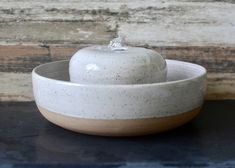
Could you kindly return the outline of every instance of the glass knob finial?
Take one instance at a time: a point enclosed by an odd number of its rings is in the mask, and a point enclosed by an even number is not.
[[[123,47],[123,41],[121,37],[117,37],[117,38],[112,39],[109,44],[108,47],[113,51],[123,51],[127,50],[127,47]]]

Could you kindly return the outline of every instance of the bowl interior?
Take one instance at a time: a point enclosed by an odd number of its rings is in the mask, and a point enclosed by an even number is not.
[[[168,71],[167,72],[167,82],[177,81],[182,80],[186,80],[198,77],[204,75],[206,72],[205,68],[199,65],[191,63],[181,61],[171,60],[166,60],[167,64]],[[58,61],[44,64],[39,66],[34,69],[34,72],[38,75],[43,77],[66,82],[70,82],[69,75],[69,62],[68,60],[64,60],[62,61]]]

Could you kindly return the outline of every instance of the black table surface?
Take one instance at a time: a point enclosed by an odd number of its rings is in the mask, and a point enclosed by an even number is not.
[[[25,167],[97,167],[114,168],[118,167],[122,168],[127,167],[184,167],[235,167],[235,101],[206,101],[201,112],[196,118],[187,124],[171,131],[159,134],[148,136],[129,138],[113,138],[85,135],[71,132],[50,123],[41,116],[34,102],[0,102],[0,167],[3,168],[18,167],[16,168]]]

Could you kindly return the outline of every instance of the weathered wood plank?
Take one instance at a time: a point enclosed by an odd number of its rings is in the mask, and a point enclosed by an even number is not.
[[[235,73],[209,73],[208,76],[207,85],[208,89],[207,90],[207,94],[206,99],[213,99],[217,100],[222,99],[235,99]]]
[[[18,73],[0,72],[0,101],[31,101],[33,100],[32,89],[31,78],[31,74],[29,73]],[[235,99],[235,73],[209,73],[208,76],[208,87],[207,92],[206,99]]]
[[[45,47],[35,46],[25,46],[17,45],[13,45],[11,46],[0,46],[0,72],[31,72],[34,67],[43,63],[49,62],[51,61],[49,49]]]
[[[173,59],[192,62],[203,66],[208,70],[206,71],[211,72],[215,73],[217,72],[228,73],[234,73],[235,71],[235,47],[195,47],[191,46],[189,47],[161,47],[155,48],[156,50],[164,56],[169,59]]]
[[[22,40],[23,41],[41,41],[50,43],[54,41],[54,43],[59,42],[77,42],[88,43],[105,42],[114,34],[106,32],[116,32],[118,29],[118,33],[125,36],[128,42],[134,45],[142,45],[147,44],[153,46],[231,46],[235,46],[235,38],[230,37],[235,34],[235,5],[234,1],[204,1],[180,0],[182,1],[172,0],[161,1],[155,0],[150,0],[146,3],[144,0],[128,1],[123,0],[117,1],[110,0],[92,1],[56,1],[52,0],[48,1],[44,0],[40,0],[36,2],[32,0],[19,0],[21,1],[4,0],[0,1],[0,22],[2,22],[0,26],[0,37],[1,41],[7,40],[11,42]],[[78,27],[81,31],[76,30]]]
[[[51,45],[49,46],[51,57],[53,61],[61,60],[70,59],[73,54],[80,49],[86,47],[90,46],[88,45],[80,44],[78,45],[66,45],[66,46],[64,45],[60,46],[62,45],[57,46],[59,45]]]
[[[195,11],[199,15],[203,13],[207,16],[209,12],[213,12],[208,16],[214,15],[217,11],[217,9],[220,13],[224,13],[226,9],[228,13],[232,10],[234,2],[233,0],[224,0],[220,1],[212,0],[166,0],[162,1],[156,0],[148,0],[148,3],[144,0],[127,1],[125,0],[70,0],[69,2],[65,1],[45,0],[37,0],[37,3],[33,0],[1,0],[0,5],[0,15],[1,13],[0,21],[40,21],[44,20],[55,21],[105,21],[109,19],[111,20],[113,19],[126,20],[130,22],[137,22],[156,21],[157,18],[162,18],[165,14],[166,17],[176,15],[174,16],[179,17],[179,13],[184,16],[188,12],[189,16],[198,17],[198,16],[193,15]],[[207,11],[204,11],[206,7]],[[203,19],[207,19],[206,17]]]
[[[122,36],[126,37],[127,42],[133,45],[139,45],[160,46],[219,46],[235,46],[235,38],[232,38],[235,33],[235,27],[234,29],[235,22],[227,23],[219,25],[215,20],[216,23],[212,22],[211,25],[200,24],[196,22],[197,23],[183,24],[166,24],[162,25],[157,23],[148,24],[150,23],[136,24],[137,23],[129,24],[122,24],[119,28],[118,34]],[[235,14],[231,14],[233,18],[235,18]]]
[[[31,72],[34,67],[40,64],[47,62],[65,59],[69,59],[75,52],[81,48],[88,46],[87,44],[80,44],[76,45],[54,45],[44,46],[22,45],[0,46],[0,72]],[[235,73],[235,47],[156,47],[158,48],[153,48],[163,55],[165,58],[187,61],[196,63],[201,65],[205,67],[210,72],[231,73]]]
[[[104,24],[91,22],[84,24],[80,22],[18,22],[20,23],[13,22],[8,23],[0,23],[0,41],[5,42],[3,43],[9,42],[7,43],[16,42],[21,42],[52,43],[64,43],[68,42],[70,44],[75,43],[90,43],[97,44],[107,42],[114,36],[115,36],[116,32],[110,31],[108,27]]]
[[[0,72],[0,101],[29,101],[33,100],[32,90],[31,75],[32,74],[26,73],[14,73]]]

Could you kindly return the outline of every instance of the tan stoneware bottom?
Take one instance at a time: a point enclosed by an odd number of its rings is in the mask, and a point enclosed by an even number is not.
[[[197,115],[200,110],[200,107],[196,108],[193,110],[177,115],[166,117],[157,118],[143,119],[130,119],[122,120],[124,119],[110,120],[86,119],[67,116],[52,112],[42,107],[38,106],[39,110],[46,119],[55,124],[69,130],[81,133],[94,135],[109,136],[136,136],[152,134],[161,132],[175,128],[184,124],[192,119]]]

